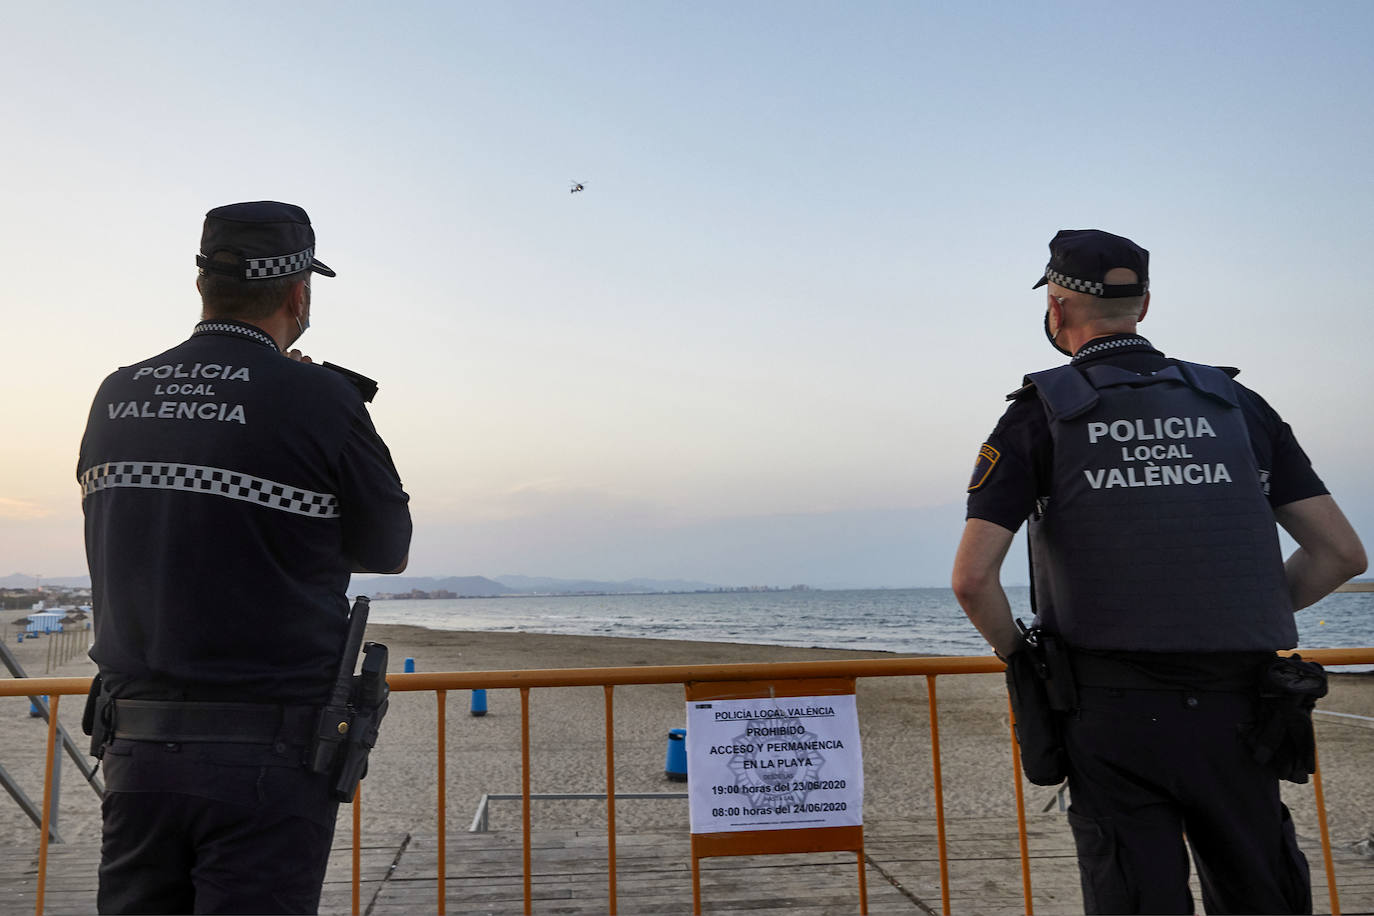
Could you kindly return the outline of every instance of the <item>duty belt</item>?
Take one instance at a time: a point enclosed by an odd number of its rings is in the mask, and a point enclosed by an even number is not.
[[[281,741],[299,745],[308,742],[318,714],[318,707],[239,703],[225,703],[113,699],[113,737],[119,739],[173,743],[195,742],[269,744]]]
[[[1148,669],[1133,664],[1128,659],[1074,650],[1068,653],[1075,680],[1080,688],[1126,689],[1131,690],[1173,690],[1184,689],[1231,693],[1254,693],[1257,673],[1250,668],[1213,679],[1204,677],[1195,685],[1154,676]],[[1140,653],[1142,663],[1148,661],[1149,653]],[[1242,653],[1246,655],[1255,655],[1263,661],[1264,653]]]

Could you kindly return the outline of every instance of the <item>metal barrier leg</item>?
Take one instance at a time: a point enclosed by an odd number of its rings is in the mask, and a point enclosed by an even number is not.
[[[530,687],[521,687],[521,738],[522,760],[522,793],[523,807],[522,814],[524,913],[528,916],[532,915],[532,861],[530,765],[529,702]]]
[[[1335,876],[1334,863],[1330,841],[1319,760],[1316,759],[1316,750],[1314,747],[1314,766],[1313,781],[1328,888],[1332,916],[1340,916],[1341,912]]]
[[[48,775],[45,784],[40,844],[39,867],[36,900],[36,915],[42,916],[44,909],[45,886],[50,823],[50,807],[52,800],[51,774],[54,766],[57,735],[58,710],[60,694],[52,694],[49,701],[48,733],[46,752],[46,766],[45,771]]]
[[[438,810],[437,825],[438,837],[437,860],[437,913],[442,916],[446,913],[446,827],[447,821],[446,798],[446,704],[447,690],[436,690],[437,719],[437,804]]]
[[[866,866],[865,854],[862,849],[857,852],[858,868],[858,884],[860,899],[860,910],[861,916],[867,916],[868,911],[867,902],[867,892],[865,866]]]
[[[700,867],[700,859],[693,853],[692,860],[693,911],[694,916],[700,916],[701,912]]]
[[[934,790],[937,818],[937,831],[942,903],[942,912],[947,916],[951,913],[948,860],[947,853],[939,737],[938,712],[936,693],[936,675],[926,675],[930,717],[930,728],[933,766]]]
[[[1019,747],[1015,730],[1015,716],[1009,693],[1008,698],[1009,719],[1011,735],[1011,745],[1019,841],[1019,848],[1022,872],[1024,908],[1027,916],[1033,916],[1032,889],[1030,873],[1023,789],[1021,777],[1021,765],[1019,757]]]
[[[360,858],[361,838],[361,782],[355,787],[355,793],[352,803],[352,827],[353,831],[352,854],[352,916],[360,916],[361,856]]]
[[[606,746],[608,845],[608,886],[609,904],[608,911],[611,916],[616,916],[617,911],[615,797],[614,741],[613,690],[612,685],[604,685],[606,733],[605,748]]]

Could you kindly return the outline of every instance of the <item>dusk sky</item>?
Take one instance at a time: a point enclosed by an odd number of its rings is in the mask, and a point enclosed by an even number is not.
[[[75,462],[92,394],[105,374],[183,341],[198,318],[194,260],[204,211],[227,202],[276,198],[305,206],[336,279],[317,278],[306,351],[380,380],[372,413],[411,494],[416,530],[408,574],[690,578],[724,584],[944,586],[963,520],[963,494],[977,451],[1023,374],[1062,362],[1041,335],[1044,291],[1032,291],[1056,229],[1098,227],[1129,236],[1151,251],[1153,306],[1140,331],[1173,356],[1232,366],[1284,416],[1367,544],[1374,535],[1373,287],[1367,284],[1374,238],[1374,3],[1152,3],[260,3],[12,4],[6,7],[0,229],[6,392],[0,404],[0,573],[76,576],[86,573]],[[1024,582],[1025,555],[1014,547],[1005,579]]]

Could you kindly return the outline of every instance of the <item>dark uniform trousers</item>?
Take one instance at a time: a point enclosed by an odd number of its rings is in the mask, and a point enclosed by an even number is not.
[[[104,759],[107,789],[102,808],[104,823],[97,906],[101,914],[166,913],[316,913],[333,834],[337,805],[328,795],[326,777],[312,773],[300,764],[301,748],[281,745],[166,744],[118,740],[107,746]]]
[[[1289,812],[1281,802],[1277,777],[1253,761],[1242,740],[1243,731],[1254,720],[1257,701],[1252,693],[1082,687],[1079,713],[1066,719],[1065,738],[1070,764],[1069,783],[1072,801],[1068,815],[1078,849],[1085,913],[1190,914],[1196,912],[1189,888],[1189,862],[1184,836],[1192,850],[1207,913],[1312,913],[1308,862],[1299,850]]]

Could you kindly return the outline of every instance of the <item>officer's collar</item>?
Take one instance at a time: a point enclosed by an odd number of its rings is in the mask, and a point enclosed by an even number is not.
[[[269,347],[276,351],[280,352],[278,345],[268,334],[255,326],[242,322],[230,319],[207,319],[199,322],[194,329],[192,337],[210,334],[220,334],[238,336],[249,339]]]
[[[1077,351],[1070,364],[1075,365],[1111,354],[1138,351],[1151,351],[1158,352],[1146,338],[1135,334],[1119,334],[1093,340]]]

